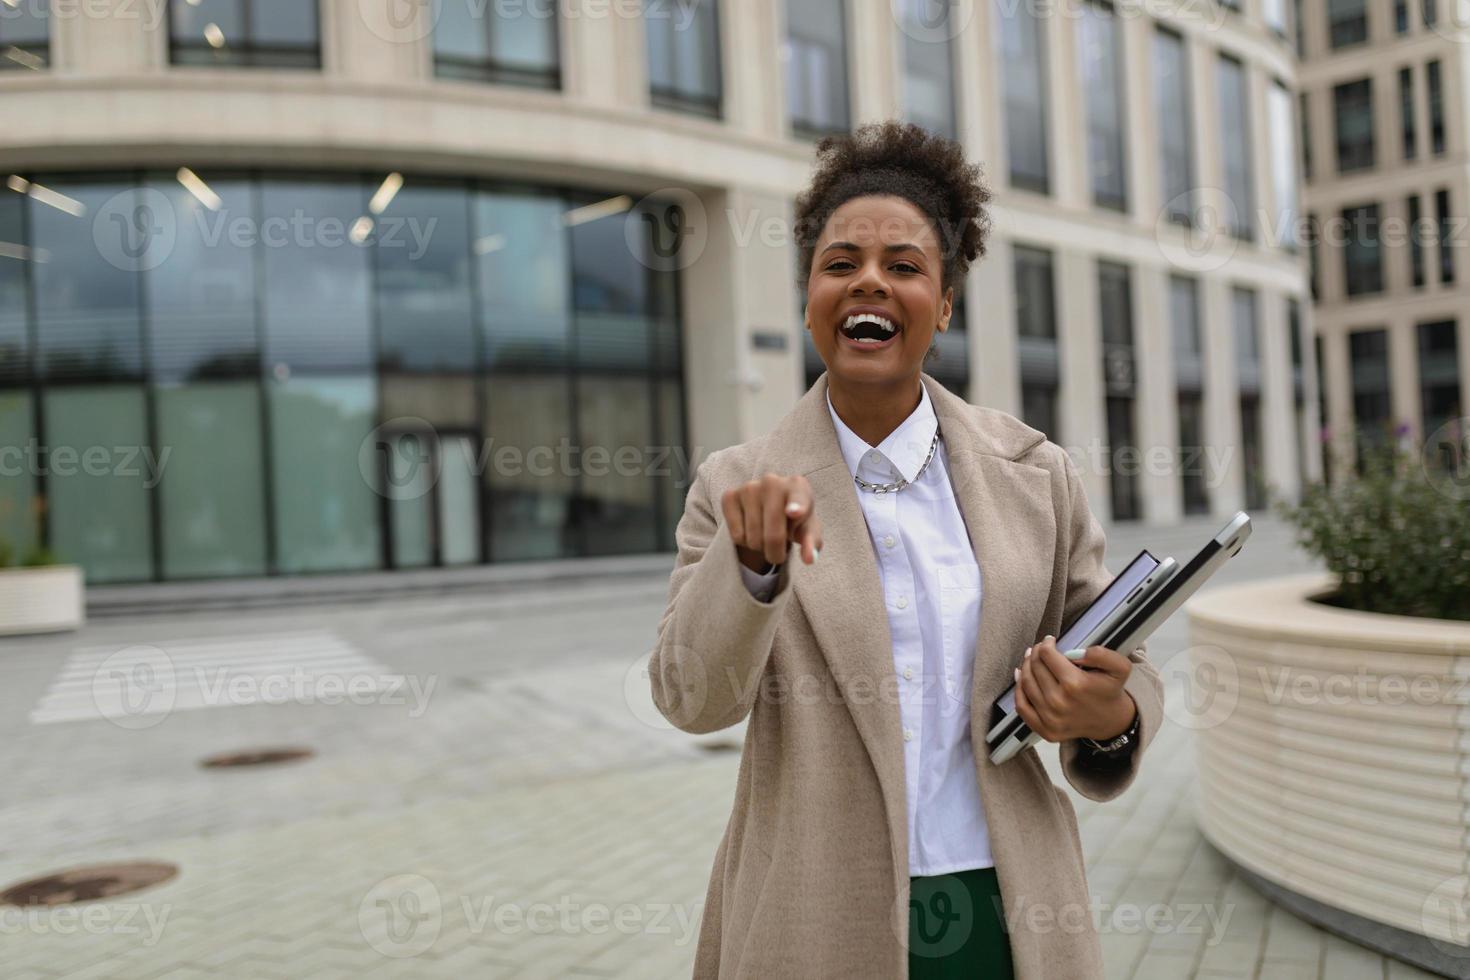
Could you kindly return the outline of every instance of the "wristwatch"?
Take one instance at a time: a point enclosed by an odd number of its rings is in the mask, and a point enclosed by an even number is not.
[[[1130,751],[1137,739],[1140,720],[1140,714],[1135,706],[1134,719],[1128,729],[1119,735],[1105,742],[1100,742],[1084,737],[1079,740],[1096,754],[1114,757],[1125,755]]]

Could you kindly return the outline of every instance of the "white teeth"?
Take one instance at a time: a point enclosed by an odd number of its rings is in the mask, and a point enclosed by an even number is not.
[[[896,330],[895,324],[883,317],[872,314],[859,314],[848,317],[843,326],[844,331],[851,330],[856,323],[865,320],[871,321],[878,324],[885,332],[892,333]]]

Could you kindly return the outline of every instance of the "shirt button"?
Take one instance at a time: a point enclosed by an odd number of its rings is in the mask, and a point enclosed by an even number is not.
[[[896,542],[895,536],[887,535],[883,540],[884,545],[889,548],[895,547]]]
[[[897,598],[896,604],[899,609],[905,609],[908,603],[907,597],[901,596]]]
[[[882,457],[880,453],[876,451],[870,452],[869,458],[871,461],[876,463],[881,461]]]
[[[911,729],[905,728],[903,731],[903,737],[906,742],[911,741],[913,737],[913,733]]]
[[[904,669],[903,676],[904,678],[910,680],[913,678],[914,674],[912,667],[907,667]]]

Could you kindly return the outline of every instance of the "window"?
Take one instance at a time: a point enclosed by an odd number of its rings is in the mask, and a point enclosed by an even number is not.
[[[1409,28],[1409,14],[1407,0],[1394,0],[1394,11],[1395,33],[1401,35],[1407,33]]]
[[[557,89],[561,86],[557,5],[550,3],[483,3],[454,1],[433,4],[438,15],[433,29],[434,71],[440,78],[518,85],[535,88]]]
[[[7,3],[0,0],[0,70],[41,70],[48,67],[50,60],[49,27],[49,3],[41,0],[21,0],[15,3]]]
[[[1049,193],[1048,124],[1044,23],[1035,4],[1011,4],[995,0],[994,11],[998,27],[996,34],[1002,65],[1009,180],[1013,186],[1043,193]]]
[[[1106,395],[1107,428],[1110,451],[1109,479],[1113,520],[1129,520],[1141,516],[1137,482],[1137,441],[1134,421],[1136,387],[1130,268],[1125,265],[1107,261],[1098,261],[1099,313],[1102,341],[1104,387]]]
[[[1299,136],[1301,151],[1302,175],[1304,181],[1310,181],[1312,176],[1313,164],[1310,123],[1310,103],[1308,93],[1304,91],[1299,93],[1298,103]]]
[[[1309,213],[1307,217],[1306,228],[1308,236],[1307,244],[1309,263],[1309,284],[1311,297],[1315,300],[1320,300],[1320,251],[1318,219],[1316,213]]]
[[[1368,39],[1367,0],[1327,0],[1327,7],[1329,27],[1329,44],[1333,49],[1364,42]]]
[[[1369,204],[1343,210],[1341,216],[1346,239],[1343,251],[1345,291],[1349,297],[1382,292],[1383,286],[1381,248],[1379,238],[1379,217],[1377,204]]]
[[[902,0],[898,12],[904,19],[901,34],[904,72],[903,89],[905,118],[931,131],[953,138],[957,137],[957,128],[952,37],[958,34],[950,22],[953,12],[952,0]]]
[[[813,137],[825,134],[846,132],[850,127],[844,0],[805,0],[786,4],[787,34],[783,55],[785,66],[789,117],[794,132],[799,135]]]
[[[1401,123],[1401,154],[1404,161],[1414,160],[1417,154],[1417,135],[1415,115],[1415,102],[1412,69],[1404,66],[1398,71]]]
[[[657,106],[717,117],[721,115],[722,87],[718,0],[646,0],[644,11],[648,49],[651,102]]]
[[[478,302],[485,364],[493,370],[538,372],[563,369],[570,361],[572,320],[571,300],[566,281],[570,261],[563,201],[555,195],[485,191],[475,194],[475,229],[471,248],[479,272]]]
[[[1257,316],[1257,297],[1254,290],[1242,287],[1232,287],[1232,320],[1238,376],[1242,389],[1255,389],[1259,387],[1260,358]]]
[[[1423,0],[1423,4],[1422,13],[1425,27],[1433,27],[1437,20],[1437,0]]]
[[[1056,340],[1055,303],[1052,256],[1049,251],[1018,245],[1013,248],[1016,285],[1018,336]]]
[[[1260,351],[1257,294],[1253,289],[1232,286],[1232,322],[1240,397],[1239,404],[1247,507],[1258,508],[1265,506],[1265,490],[1262,451],[1260,396]]]
[[[385,369],[424,371],[464,369],[475,362],[468,196],[463,184],[405,183],[394,173],[380,187],[371,206],[373,229],[369,234],[375,266],[379,366]],[[383,186],[391,188],[395,182],[402,187],[387,201]]]
[[[189,65],[283,68],[315,68],[321,65],[318,8],[313,0],[171,0],[171,51],[173,64]]]
[[[1306,45],[1306,35],[1303,16],[1303,0],[1292,0],[1293,18],[1293,31],[1295,51],[1298,58],[1305,58],[1307,54]]]
[[[1392,413],[1391,404],[1387,332],[1383,328],[1349,333],[1349,343],[1353,407],[1359,468],[1361,472],[1368,453],[1389,444]]]
[[[1176,274],[1169,277],[1170,316],[1173,348],[1177,368],[1182,361],[1189,359],[1199,360],[1203,353],[1200,333],[1198,299],[1198,282],[1193,278]],[[1201,379],[1195,378],[1192,385],[1197,386]]]
[[[1286,0],[1264,0],[1263,9],[1263,16],[1266,23],[1276,34],[1283,38],[1287,37],[1287,21]]]
[[[1419,373],[1421,396],[1422,431],[1427,442],[1425,459],[1432,464],[1454,458],[1445,452],[1459,447],[1446,447],[1436,435],[1441,428],[1462,416],[1460,404],[1460,378],[1458,364],[1457,323],[1453,320],[1417,324]]]
[[[1217,65],[1219,112],[1223,148],[1225,189],[1231,208],[1230,223],[1232,233],[1237,239],[1250,240],[1253,236],[1252,215],[1254,208],[1252,185],[1249,91],[1244,67],[1239,60],[1221,55]]]
[[[1438,156],[1445,153],[1446,145],[1441,62],[1436,59],[1426,64],[1431,143],[1432,154]]]
[[[1179,422],[1179,470],[1182,483],[1184,511],[1189,514],[1209,513],[1209,502],[1204,461],[1202,344],[1200,335],[1198,282],[1194,278],[1172,274],[1169,279],[1169,309]]]
[[[1296,238],[1298,212],[1295,134],[1297,129],[1292,118],[1293,100],[1286,87],[1279,81],[1273,80],[1267,91],[1267,111],[1270,134],[1270,161],[1272,185],[1275,208],[1272,219],[1279,222],[1280,231],[1277,237],[1284,247],[1294,250],[1299,246]]]
[[[1203,419],[1204,413],[1203,398],[1198,391],[1181,392],[1177,396],[1178,413],[1179,465],[1182,488],[1183,510],[1186,515],[1202,515],[1211,512],[1207,478]]]
[[[1127,204],[1124,139],[1123,79],[1121,73],[1121,32],[1118,20],[1111,7],[1101,0],[1088,0],[1081,5],[1078,26],[1079,73],[1083,84],[1087,116],[1089,169],[1094,204],[1125,211]]]
[[[1451,236],[1450,200],[1448,189],[1439,189],[1435,195],[1440,281],[1442,286],[1454,283],[1455,279],[1454,245]]]
[[[1335,86],[1333,91],[1336,127],[1336,150],[1338,170],[1343,173],[1374,166],[1374,129],[1371,78],[1364,78]]]
[[[0,384],[22,384],[30,381],[29,290],[27,283],[31,261],[24,225],[24,210],[28,200],[24,196],[0,189]],[[10,445],[18,445],[23,439]]]
[[[1416,194],[1407,198],[1406,205],[1409,227],[1409,235],[1411,278],[1412,285],[1416,287],[1425,286],[1424,236],[1427,230],[1422,226],[1421,197]]]
[[[1171,221],[1190,225],[1194,216],[1192,199],[1194,182],[1188,69],[1184,44],[1180,35],[1159,28],[1154,35],[1154,107],[1159,126],[1163,204]]]

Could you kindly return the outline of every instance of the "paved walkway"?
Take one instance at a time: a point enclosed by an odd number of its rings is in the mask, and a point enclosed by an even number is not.
[[[6,978],[683,977],[689,974],[707,873],[733,797],[740,731],[695,738],[667,729],[649,702],[641,663],[663,604],[667,579],[645,578],[544,587],[534,594],[405,599],[377,604],[110,620],[73,635],[0,643],[0,765],[8,776],[0,807],[0,885],[85,863],[137,859],[173,862],[179,877],[143,893],[31,915],[0,907],[0,943]],[[1075,798],[1111,978],[1397,979],[1427,976],[1328,935],[1275,908],[1238,881],[1194,828],[1191,735],[1173,726],[1159,734],[1136,786],[1106,806]],[[171,710],[120,708],[101,681],[98,716],[76,718],[76,658],[99,655],[130,672],[150,664],[181,665],[170,693],[191,692]],[[1280,528],[1264,527],[1229,572],[1237,579],[1306,568]],[[299,743],[317,754],[304,762],[256,769],[204,770],[197,761],[217,752]],[[1204,528],[1117,532],[1111,537],[1114,568],[1144,541],[1157,551],[1185,556]],[[305,671],[284,655],[274,667],[251,654],[272,637],[310,634],[314,645],[350,651],[339,664],[316,656]],[[1150,647],[1160,664],[1185,646],[1182,623],[1173,623]],[[332,678],[363,681],[358,698],[331,704]],[[271,677],[299,679],[271,694]]]

